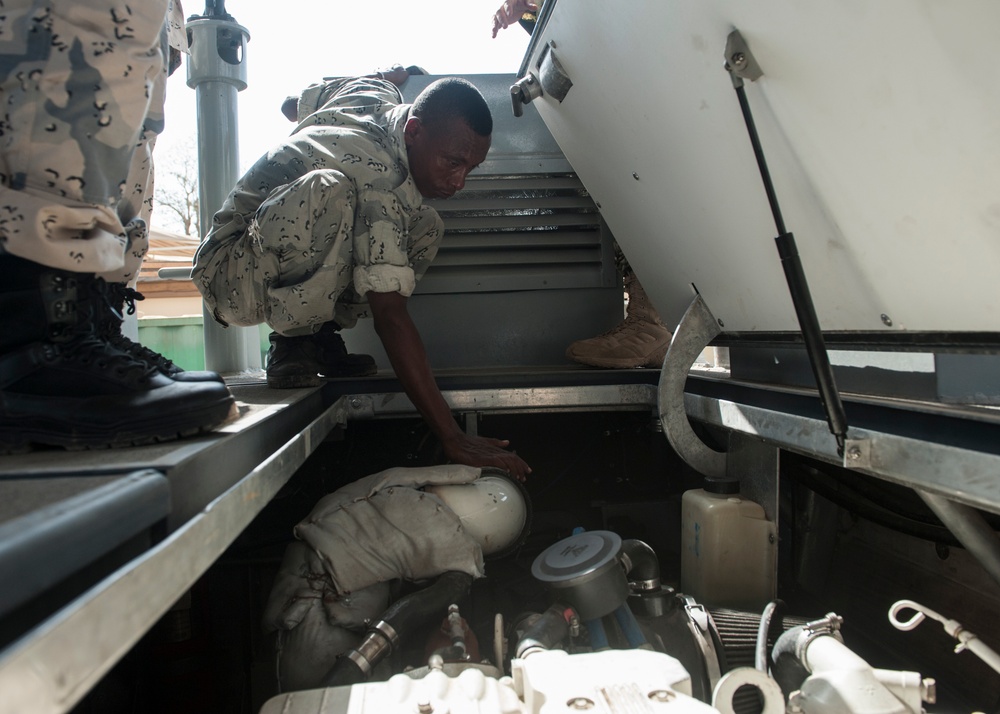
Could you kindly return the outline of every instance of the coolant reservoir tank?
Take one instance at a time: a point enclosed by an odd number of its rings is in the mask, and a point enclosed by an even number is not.
[[[705,605],[756,610],[763,608],[775,595],[777,538],[774,524],[766,519],[763,508],[758,504],[739,495],[739,481],[733,479],[706,479],[705,488],[686,491],[682,498],[681,591]]]

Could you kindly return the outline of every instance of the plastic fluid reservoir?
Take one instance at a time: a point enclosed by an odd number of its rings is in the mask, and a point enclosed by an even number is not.
[[[682,497],[681,591],[708,606],[759,610],[774,597],[777,543],[776,529],[773,523],[767,520],[761,505],[739,496],[739,481],[733,479],[706,479],[704,488],[686,491]]]

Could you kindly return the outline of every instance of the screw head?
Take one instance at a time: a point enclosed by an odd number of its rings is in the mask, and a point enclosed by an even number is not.
[[[894,325],[892,320],[887,314],[883,313],[882,315],[881,313],[881,320],[886,326],[890,326]]]
[[[636,181],[640,180],[640,178],[637,172],[633,172],[632,175],[632,176]]]
[[[355,409],[361,408],[362,404],[361,399],[357,398],[352,398],[350,402],[350,406]]]
[[[746,65],[746,57],[744,53],[740,52],[735,52],[731,57],[731,61],[734,67],[740,68]]]
[[[848,450],[847,455],[847,459],[854,461],[861,459],[861,450],[858,446],[853,446]]]
[[[587,710],[592,709],[595,705],[593,701],[585,697],[576,697],[567,701],[567,708],[575,710]]]
[[[668,702],[674,699],[676,696],[674,692],[667,690],[653,690],[648,694],[648,698],[654,701],[663,702]]]

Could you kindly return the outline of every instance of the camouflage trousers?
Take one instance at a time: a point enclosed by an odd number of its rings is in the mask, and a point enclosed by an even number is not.
[[[167,49],[165,21],[169,0],[146,0],[130,3],[113,0],[6,0],[0,20],[0,101],[4,110],[0,122],[0,250],[54,268],[102,274],[115,281],[135,277],[146,246],[152,175],[151,153],[156,134],[162,129]]]
[[[266,322],[278,333],[289,336],[312,334],[325,322],[335,321],[342,328],[354,327],[358,319],[370,316],[366,300],[353,288],[358,255],[367,252],[355,245],[360,198],[351,178],[336,170],[315,170],[274,191],[260,206],[244,231],[225,239],[209,236],[198,252],[193,277],[215,319],[223,324],[249,326]],[[444,225],[435,210],[423,205],[408,226],[406,253],[415,281],[421,278],[436,255]]]

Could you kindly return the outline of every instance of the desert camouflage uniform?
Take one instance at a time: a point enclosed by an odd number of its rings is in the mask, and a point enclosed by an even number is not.
[[[246,326],[267,322],[276,332],[291,336],[311,333],[332,320],[346,329],[368,314],[365,295],[368,291],[410,294],[436,254],[443,231],[442,221],[434,210],[424,205],[410,174],[403,131],[409,112],[394,84],[375,79],[345,79],[328,85],[323,106],[303,120],[289,138],[264,156],[242,177],[214,219],[212,228],[196,257],[193,279],[219,322]]]
[[[153,203],[154,185],[153,152],[157,138],[165,126],[164,106],[168,75],[180,64],[180,53],[188,53],[183,12],[180,0],[168,0],[166,22],[161,33],[161,48],[168,48],[162,71],[157,74],[152,86],[148,111],[140,131],[118,207],[118,213],[126,234],[126,244],[124,256],[124,266],[120,269],[100,274],[108,282],[135,284],[138,278],[140,266],[149,248],[149,229]]]
[[[51,0],[17,0],[5,3],[0,21],[0,99],[4,108],[0,123],[0,247],[7,252],[55,268],[94,273],[122,270],[127,239],[119,209],[128,172],[149,108],[155,82],[164,71],[164,48],[161,40],[168,0],[149,0],[127,4],[110,0],[79,2]]]

